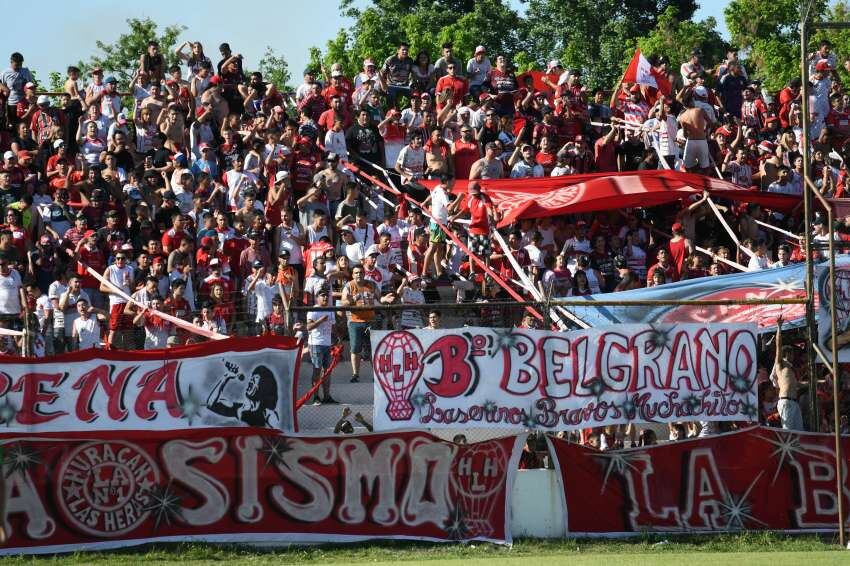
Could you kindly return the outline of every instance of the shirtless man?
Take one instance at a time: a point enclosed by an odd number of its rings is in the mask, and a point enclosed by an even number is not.
[[[693,107],[687,109],[679,115],[678,119],[687,140],[684,152],[684,165],[689,172],[697,172],[707,175],[710,167],[710,156],[707,141],[707,132],[710,125],[710,119],[703,109],[699,107]]]
[[[782,345],[782,318],[777,319],[776,344],[776,355],[772,378],[779,391],[779,398],[777,407],[783,429],[800,431],[804,430],[802,415],[797,399],[798,383],[793,365],[793,347]]]

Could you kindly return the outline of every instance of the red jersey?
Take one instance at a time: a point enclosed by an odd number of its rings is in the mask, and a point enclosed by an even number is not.
[[[241,277],[245,275],[241,273],[239,262],[242,251],[249,246],[249,241],[245,238],[241,236],[236,236],[226,240],[222,246],[222,250],[228,261],[231,268],[231,272],[237,277]]]
[[[467,200],[467,206],[470,212],[471,221],[469,227],[469,233],[475,235],[486,235],[490,233],[490,221],[488,213],[488,209],[492,209],[492,202],[489,197],[483,194],[479,194],[478,196],[468,195]]]
[[[91,289],[94,288],[99,288],[99,281],[86,270],[86,266],[91,267],[95,272],[102,273],[106,268],[106,258],[102,250],[98,248],[90,250],[84,244],[79,251],[79,260],[77,263],[77,274],[81,276],[81,281],[82,287]]]
[[[455,177],[458,179],[468,179],[473,164],[480,158],[480,154],[478,142],[474,141],[466,143],[458,139],[453,142],[454,152],[454,163]]]
[[[162,246],[165,253],[169,253],[178,248],[183,239],[191,240],[191,236],[183,230],[177,231],[173,228],[164,233],[161,239]]]
[[[668,247],[673,265],[675,276],[675,280],[678,280],[683,272],[685,261],[687,256],[686,239],[684,237],[678,241],[672,241],[668,242]]]

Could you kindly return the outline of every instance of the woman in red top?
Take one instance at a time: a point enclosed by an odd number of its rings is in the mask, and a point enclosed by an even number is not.
[[[677,222],[672,225],[673,238],[669,241],[668,246],[671,260],[674,271],[672,281],[679,280],[684,270],[685,263],[688,256],[694,251],[691,243],[683,234],[683,227],[681,223]]]

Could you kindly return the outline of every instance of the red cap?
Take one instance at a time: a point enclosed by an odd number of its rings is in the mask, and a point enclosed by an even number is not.
[[[484,102],[482,101],[488,100],[492,97],[491,96],[490,94],[485,92],[486,93],[481,93],[479,97],[479,101]]]
[[[199,118],[205,115],[207,111],[206,108],[202,107],[197,108],[196,112],[196,116]]]
[[[830,62],[826,59],[821,59],[816,63],[815,70],[820,72],[821,71],[828,71],[832,70],[832,68],[829,63]]]
[[[630,88],[630,92],[633,93],[640,93],[640,87],[637,83]]]
[[[676,232],[681,232],[683,229],[682,223],[676,222],[671,226],[671,230],[675,233]]]
[[[206,236],[202,237],[200,242],[202,246],[212,245],[214,243],[214,239],[212,237]]]
[[[160,264],[164,261],[163,260],[161,256],[158,256],[154,258],[152,262],[153,265]]]
[[[85,232],[83,236],[84,238],[88,238],[92,236],[96,233],[94,230],[89,230]]]
[[[220,84],[221,80],[220,76],[216,75],[215,75],[210,78],[209,83],[211,85],[216,86]]]
[[[32,157],[29,151],[23,150],[21,150],[17,152],[17,157],[19,161],[24,159],[28,159]]]
[[[715,130],[715,135],[719,136],[728,137],[732,135],[731,131],[726,127],[725,126],[721,126]]]

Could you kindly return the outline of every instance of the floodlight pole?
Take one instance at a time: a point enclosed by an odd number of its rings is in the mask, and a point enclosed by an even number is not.
[[[808,57],[809,29],[850,29],[850,22],[808,22],[808,11],[801,16],[801,77],[802,141],[805,239],[806,255],[806,273],[808,338],[807,348],[810,376],[810,402],[812,407],[811,420],[816,419],[817,395],[813,345],[818,336],[814,316],[815,283],[812,253],[811,228],[813,197],[818,199],[827,212],[829,246],[828,247],[828,284],[830,300],[830,313],[831,357],[828,369],[832,376],[834,427],[834,444],[839,544],[845,548],[845,539],[843,487],[843,465],[838,394],[839,390],[839,382],[837,336],[837,321],[835,285],[835,256],[833,214],[832,206],[823,196],[810,178],[810,166],[809,64]],[[821,319],[820,324],[828,323]]]

